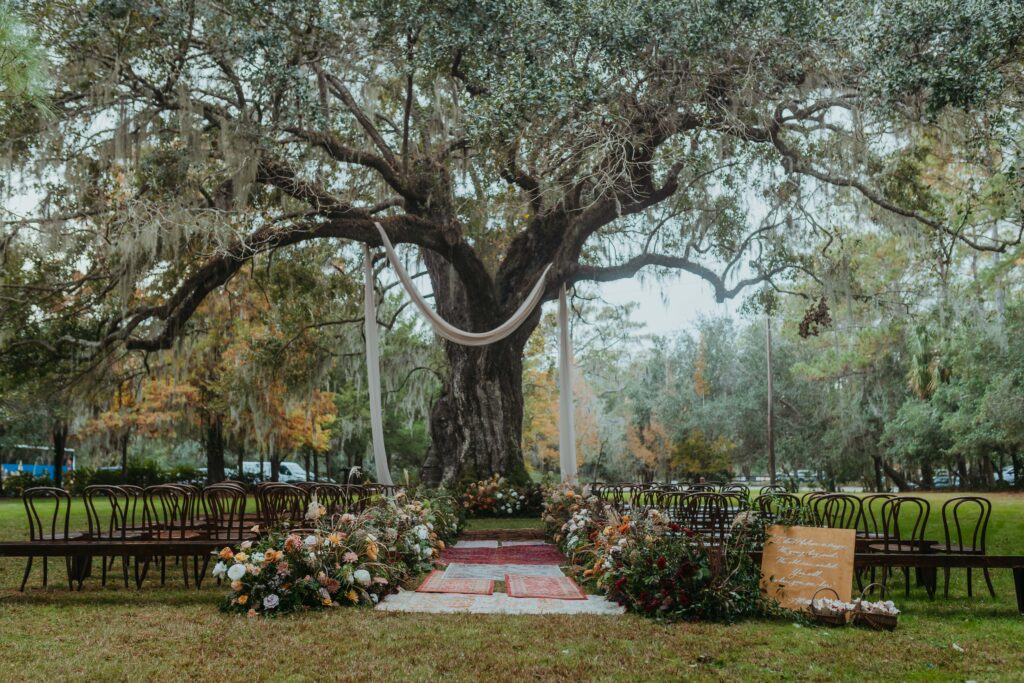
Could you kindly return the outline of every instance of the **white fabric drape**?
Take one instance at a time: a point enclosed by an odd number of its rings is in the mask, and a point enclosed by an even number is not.
[[[367,372],[370,407],[371,432],[377,483],[389,485],[393,484],[386,455],[383,432],[382,401],[379,368],[379,340],[376,313],[373,267],[369,247],[364,245],[364,317]]]
[[[432,309],[416,288],[411,278],[402,265],[383,227],[375,222],[387,256],[401,283],[413,302],[438,335],[452,342],[467,346],[482,346],[502,340],[517,330],[541,302],[547,276],[553,264],[548,265],[523,303],[507,321],[490,331],[479,333],[467,332],[451,325]],[[372,262],[368,246],[364,248],[364,266],[365,274],[364,295],[366,326],[366,350],[370,400],[371,428],[378,483],[392,484],[383,439],[381,392],[380,388],[378,335],[376,319]],[[577,482],[571,348],[565,287],[561,286],[559,294],[558,322],[559,328],[559,363],[560,459],[561,481],[572,483]]]
[[[559,445],[561,482],[573,484],[577,483],[577,470],[573,394],[572,361],[570,336],[568,322],[568,309],[564,284],[559,290],[558,313],[559,343],[559,410],[560,414]]]
[[[430,323],[438,335],[450,341],[466,346],[483,346],[502,340],[518,329],[540,302],[543,295],[545,282],[552,265],[547,266],[524,302],[506,322],[490,331],[479,333],[466,332],[451,325],[432,309],[416,288],[410,277],[402,265],[385,231],[379,223],[375,223],[383,243],[387,256],[399,279],[415,305]]]

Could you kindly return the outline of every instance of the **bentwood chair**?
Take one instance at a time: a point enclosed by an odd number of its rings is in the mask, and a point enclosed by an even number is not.
[[[988,499],[977,496],[962,496],[947,500],[941,508],[945,543],[944,552],[951,554],[986,555],[986,546],[987,526],[991,517],[992,505]],[[990,595],[995,598],[995,593],[988,568],[984,566],[982,570]],[[966,571],[968,597],[973,597],[973,585],[972,568],[968,567]],[[950,567],[944,567],[944,597],[949,597]]]
[[[129,539],[129,514],[132,498],[121,486],[107,485],[93,485],[85,488],[83,492],[83,500],[86,510],[88,525],[88,537],[100,540],[123,541]],[[112,554],[109,558],[101,556],[101,584],[105,587],[108,572],[117,556]],[[127,589],[129,579],[128,575],[129,559],[128,555],[121,555],[122,571],[124,585]],[[103,511],[96,505],[97,501],[105,502],[107,510]],[[132,531],[131,536],[137,536],[139,532]]]
[[[882,542],[870,546],[872,551],[888,554],[928,553],[929,547],[925,535],[931,505],[926,499],[909,496],[902,496],[886,500],[883,504],[881,512],[882,524]],[[909,598],[911,584],[909,567],[903,567],[906,594]],[[933,597],[935,588],[934,581],[925,580],[925,584],[929,597]],[[889,567],[883,566],[881,582],[886,587]]]
[[[754,510],[768,523],[796,524],[801,518],[801,505],[799,497],[788,493],[778,492],[759,495],[754,501]]]
[[[708,546],[719,546],[723,545],[729,533],[734,515],[730,509],[730,500],[728,496],[709,492],[696,492],[685,497],[682,502],[681,517],[680,525],[699,533]]]
[[[292,526],[301,525],[308,507],[309,497],[308,493],[302,489],[291,484],[276,482],[269,482],[258,485],[255,490],[261,526],[267,529],[273,529],[287,524]]]
[[[848,494],[829,494],[813,498],[812,506],[813,517],[816,524],[820,527],[842,529],[855,529],[861,514],[861,502],[859,497]]]
[[[69,526],[71,497],[65,490],[54,487],[37,487],[27,489],[21,494],[29,524],[30,542],[46,542],[65,541],[80,537],[80,534],[69,534]],[[73,589],[73,581],[77,578],[81,587],[81,575],[72,567],[72,558],[66,555],[65,560],[69,590]],[[20,590],[24,591],[33,564],[34,556],[29,554]],[[43,554],[43,586],[46,587],[48,582],[48,557]]]
[[[779,485],[769,485],[760,487],[758,494],[762,496],[769,494],[784,494],[788,492],[785,486]]]

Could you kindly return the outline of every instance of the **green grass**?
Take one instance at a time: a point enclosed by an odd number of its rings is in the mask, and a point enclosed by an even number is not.
[[[518,529],[536,529],[543,528],[543,524],[539,517],[524,518],[520,517],[512,517],[508,518],[472,518],[468,520],[466,528],[470,530]]]
[[[161,589],[151,577],[142,591],[99,585],[98,578],[89,579],[82,593],[68,593],[61,562],[52,563],[51,588],[42,590],[37,569],[25,594],[17,593],[24,560],[0,558],[0,678],[4,680],[280,680],[544,680],[831,680],[1024,680],[1024,618],[1017,615],[1010,571],[994,572],[998,598],[966,598],[962,570],[954,573],[953,598],[929,603],[922,589],[914,589],[911,599],[895,598],[904,612],[895,633],[877,633],[852,628],[833,630],[797,626],[787,622],[753,621],[731,626],[700,624],[663,625],[630,615],[621,617],[438,615],[403,615],[351,609],[272,620],[255,620],[219,614],[216,606],[224,590],[209,580],[201,591],[182,589],[179,576],[169,570],[169,587]],[[1024,554],[1024,496],[992,495],[995,506],[990,536],[991,553]],[[25,513],[17,501],[0,501],[0,538],[26,537]],[[475,528],[531,526],[534,520],[472,520]],[[80,504],[75,506],[76,522],[84,521]],[[930,495],[935,505],[944,496]]]

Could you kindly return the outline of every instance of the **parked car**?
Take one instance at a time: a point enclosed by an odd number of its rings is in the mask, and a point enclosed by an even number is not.
[[[307,473],[302,466],[297,463],[289,461],[279,462],[278,475],[278,481],[285,483],[304,481],[308,479]],[[261,473],[259,461],[243,461],[243,473],[248,476],[251,476],[259,480],[268,481],[272,479],[271,463],[267,461],[263,461],[263,468]]]

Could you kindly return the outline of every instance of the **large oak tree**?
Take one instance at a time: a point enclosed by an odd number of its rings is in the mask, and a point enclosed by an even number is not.
[[[562,285],[631,277],[643,269],[694,273],[710,283],[719,301],[814,262],[802,254],[809,245],[841,236],[843,222],[865,207],[916,228],[999,251],[1019,237],[997,230],[980,234],[891,180],[919,121],[970,131],[976,147],[1006,132],[1006,120],[974,114],[1016,108],[1020,84],[1013,81],[1024,19],[1019,4],[810,0],[506,0],[35,0],[27,3],[54,61],[53,101],[60,120],[38,130],[24,123],[8,132],[20,168],[34,171],[40,215],[10,217],[2,236],[5,258],[24,264],[13,296],[28,320],[30,304],[78,318],[75,333],[40,341],[36,354],[90,359],[171,349],[204,298],[234,277],[253,256],[313,240],[336,240],[340,255],[354,256],[350,243],[380,244],[372,223],[379,220],[395,243],[417,247],[440,315],[465,330],[490,330],[517,308],[548,263],[555,264],[544,294],[550,301]],[[448,374],[431,414],[432,449],[424,472],[428,482],[454,478],[467,466],[480,474],[521,472],[523,346],[541,318],[538,310],[514,335],[490,347],[470,348],[444,343]]]

